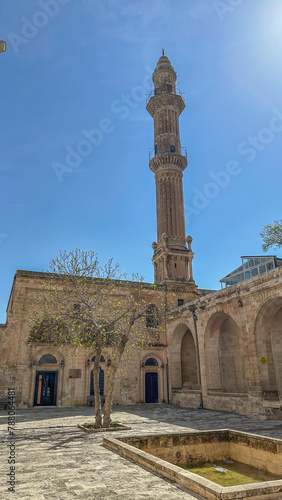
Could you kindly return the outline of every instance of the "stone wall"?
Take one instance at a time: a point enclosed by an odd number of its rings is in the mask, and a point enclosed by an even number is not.
[[[203,400],[205,408],[236,412],[257,418],[279,418],[282,401],[281,361],[282,355],[282,325],[280,320],[282,313],[282,269],[278,268],[264,274],[233,286],[204,296],[194,301],[199,349]],[[175,310],[174,318],[168,326],[167,332],[169,349],[168,354],[170,362],[171,388],[181,389],[173,383],[181,378],[178,352],[181,356],[181,344],[186,332],[191,332],[196,346],[195,326],[192,314],[187,305],[183,305],[179,310]],[[182,387],[184,401],[185,387]],[[178,393],[177,399],[180,403],[181,399]]]
[[[179,298],[184,299],[185,305],[175,310],[158,330],[151,328],[150,333],[152,340],[146,347],[132,350],[124,358],[116,380],[114,398],[115,404],[133,404],[145,402],[145,374],[152,371],[158,374],[158,402],[168,402],[167,381],[169,386],[169,401],[184,407],[198,408],[201,403],[201,391],[204,408],[240,413],[259,419],[281,419],[282,391],[281,364],[282,354],[282,267],[262,275],[226,289],[199,297],[190,302],[195,295],[188,287],[160,287],[144,283],[144,301],[160,308],[164,302],[176,306]],[[48,345],[32,345],[27,343],[29,332],[23,313],[33,307],[33,293],[39,293],[42,285],[43,273],[19,272],[15,278],[7,310],[7,323],[0,326],[1,351],[0,362],[0,396],[5,396],[9,388],[16,388],[16,404],[21,407],[31,407],[34,403],[35,379],[37,370],[54,371],[58,372],[56,405],[61,406],[85,405],[90,389],[91,364],[92,354],[84,347],[74,352]],[[57,361],[56,365],[39,365],[40,357],[48,353],[54,355]],[[197,365],[197,338],[198,336],[201,381],[198,380]],[[146,366],[146,361],[150,356],[158,361],[156,367]],[[78,378],[69,377],[72,369],[80,370]],[[187,306],[195,305],[196,322]],[[110,353],[101,367],[105,372]],[[197,328],[196,338],[195,323]]]

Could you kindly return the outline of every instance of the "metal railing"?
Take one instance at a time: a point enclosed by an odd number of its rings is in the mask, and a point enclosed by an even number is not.
[[[170,154],[180,154],[186,158],[187,160],[187,148],[185,147],[181,147],[180,150],[182,152],[178,153],[177,151],[173,152],[166,150],[159,150],[159,148],[157,152],[155,152],[155,148],[150,148],[149,151],[149,161],[155,157],[156,156],[169,153]]]
[[[184,93],[181,92],[179,88],[176,88],[176,90],[171,92],[165,89],[164,90],[160,89],[154,89],[147,95],[146,104],[147,104],[152,97],[157,96],[162,94],[166,94],[177,95],[181,96],[185,103],[185,97]]]

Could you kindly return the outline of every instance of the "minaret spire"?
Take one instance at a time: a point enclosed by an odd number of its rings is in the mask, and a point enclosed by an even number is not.
[[[183,191],[182,178],[183,172],[187,165],[187,154],[185,149],[181,147],[179,128],[179,117],[185,107],[184,99],[181,94],[176,88],[176,72],[162,49],[162,54],[153,73],[154,91],[147,104],[147,109],[154,120],[154,132],[155,144],[150,156],[150,169],[155,173],[157,213],[157,241],[152,244],[154,253],[152,261],[155,269],[155,283],[186,284],[191,291],[197,289],[193,278],[192,267],[193,253],[191,249],[192,237],[186,237],[185,227]]]

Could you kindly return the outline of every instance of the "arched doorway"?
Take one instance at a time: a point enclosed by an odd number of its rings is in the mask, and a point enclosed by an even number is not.
[[[158,373],[155,371],[147,371],[145,374],[145,403],[158,403]],[[145,367],[149,367],[153,370],[157,369],[158,365],[158,363],[156,359],[151,357],[147,359],[145,363]]]
[[[276,401],[282,398],[282,310],[282,297],[278,297],[269,301],[261,307],[256,320],[255,329],[255,338],[262,395],[265,400]]]
[[[208,323],[205,336],[205,354],[206,364],[207,386],[208,390],[214,390],[226,393],[243,393],[245,388],[245,378],[244,361],[242,341],[239,329],[237,324],[230,316],[220,311],[211,317]]]
[[[44,354],[39,360],[39,365],[40,365],[47,370],[40,370],[36,371],[35,383],[34,400],[34,406],[55,406],[57,398],[57,387],[58,371],[50,370],[48,365],[57,365],[57,359],[51,354]]]

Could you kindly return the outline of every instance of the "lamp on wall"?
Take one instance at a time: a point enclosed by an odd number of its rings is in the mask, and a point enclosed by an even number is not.
[[[111,366],[111,360],[109,359],[107,363],[107,366]]]
[[[164,368],[164,363],[162,363],[161,366],[161,368]]]
[[[32,365],[36,365],[36,360],[33,360]]]
[[[144,365],[144,361],[141,365],[142,368],[144,368],[145,364]]]
[[[242,308],[243,306],[243,302],[240,300],[239,299],[237,303],[238,305],[238,306]]]
[[[64,359],[62,359],[60,364],[62,365],[60,366],[64,366]]]
[[[87,366],[90,366],[90,360],[88,358],[87,362]]]

